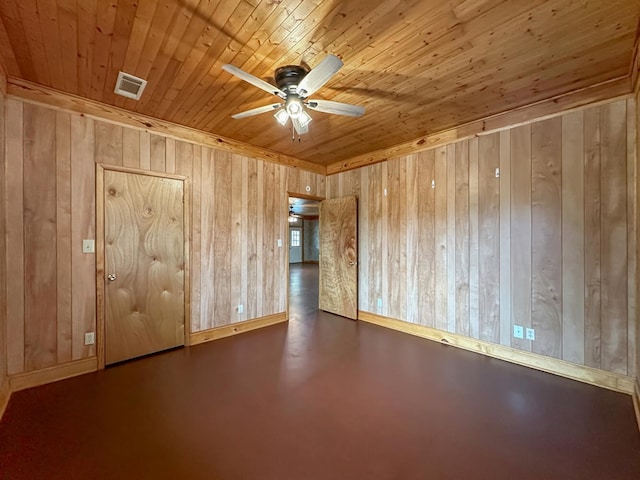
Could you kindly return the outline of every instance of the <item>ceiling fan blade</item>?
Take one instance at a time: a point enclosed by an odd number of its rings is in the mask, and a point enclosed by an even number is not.
[[[222,66],[224,70],[241,79],[271,94],[276,95],[284,99],[286,98],[286,93],[275,86],[272,85],[259,78],[252,75],[239,68],[229,64],[226,64]]]
[[[308,123],[303,124],[301,123],[299,118],[292,118],[293,125],[295,129],[299,136],[300,135],[307,133],[308,133],[309,130]]]
[[[306,104],[308,108],[325,113],[357,117],[362,116],[365,112],[365,107],[327,100],[308,100]]]
[[[304,98],[314,93],[324,85],[326,84],[328,80],[336,74],[343,65],[342,60],[335,55],[329,54],[301,80],[297,88],[297,93],[300,97]]]
[[[232,118],[236,119],[240,119],[260,114],[276,110],[284,106],[284,104],[278,103],[268,105],[259,107],[246,111],[232,115]]]

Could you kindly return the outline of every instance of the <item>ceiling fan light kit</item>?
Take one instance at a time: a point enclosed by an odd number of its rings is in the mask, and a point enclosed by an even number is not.
[[[317,99],[308,99],[308,96],[313,94],[328,82],[344,64],[336,55],[328,54],[313,70],[301,65],[288,65],[277,68],[274,75],[276,86],[250,74],[230,64],[225,64],[222,68],[233,75],[269,93],[280,97],[285,103],[277,103],[259,107],[232,115],[233,119],[241,119],[275,110],[274,116],[280,125],[285,126],[291,117],[293,132],[298,134],[298,140],[302,134],[307,133],[309,124],[312,118],[306,109],[311,109],[324,113],[355,117],[360,117],[366,112],[364,107],[339,102]]]

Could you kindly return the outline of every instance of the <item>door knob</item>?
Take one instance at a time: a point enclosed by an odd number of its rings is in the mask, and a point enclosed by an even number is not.
[[[109,274],[107,277],[107,279],[111,281],[115,281],[117,277],[116,276],[115,274]]]

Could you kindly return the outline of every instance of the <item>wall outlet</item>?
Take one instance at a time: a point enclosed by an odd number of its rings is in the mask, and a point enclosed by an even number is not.
[[[242,314],[243,312],[243,306],[241,303],[237,308],[237,312],[238,314]]]
[[[88,332],[90,333],[85,333],[85,337],[84,344],[87,345],[91,345],[95,344],[95,332]]]
[[[377,308],[381,309],[383,305],[382,298],[378,298],[377,301]]]
[[[277,247],[280,248],[282,247],[282,239],[277,239]]]
[[[529,340],[534,341],[535,339],[535,330],[532,328],[526,328],[526,339]]]
[[[515,338],[523,339],[524,337],[524,329],[522,326],[514,325],[513,330],[514,328],[513,334]]]

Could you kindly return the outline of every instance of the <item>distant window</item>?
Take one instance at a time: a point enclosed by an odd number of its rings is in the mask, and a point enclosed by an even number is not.
[[[291,237],[290,246],[293,247],[299,247],[301,244],[301,239],[300,230],[291,230]]]

